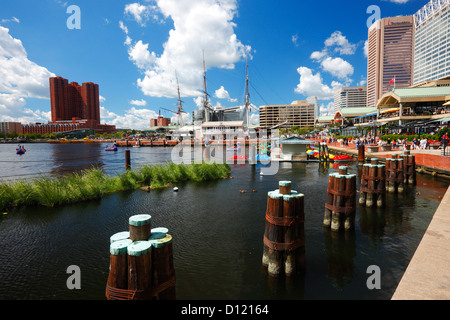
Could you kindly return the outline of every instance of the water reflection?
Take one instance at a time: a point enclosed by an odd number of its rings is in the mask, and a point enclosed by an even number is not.
[[[102,155],[102,147],[98,144],[85,144],[87,145],[75,144],[72,145],[68,144],[49,144],[50,149],[49,151],[52,164],[50,166],[51,170],[51,174],[56,176],[61,175],[66,175],[74,172],[77,173],[90,168],[104,168],[105,164]]]
[[[325,228],[324,229],[324,237],[327,256],[328,272],[328,277],[334,279],[333,285],[340,289],[341,289],[351,282],[354,277],[354,265],[353,260],[356,256],[356,237],[354,232],[334,232]]]

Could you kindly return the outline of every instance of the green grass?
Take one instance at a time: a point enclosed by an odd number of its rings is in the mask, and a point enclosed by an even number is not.
[[[96,168],[90,169],[61,178],[41,177],[30,181],[0,182],[0,211],[3,212],[17,207],[40,206],[54,207],[79,202],[100,199],[107,194],[120,191],[131,190],[149,186],[153,189],[163,188],[177,182],[186,181],[207,181],[221,179],[230,176],[230,168],[228,164],[205,163],[188,165],[169,163],[165,165],[143,166],[135,171],[129,170],[116,176],[108,176],[100,169]]]

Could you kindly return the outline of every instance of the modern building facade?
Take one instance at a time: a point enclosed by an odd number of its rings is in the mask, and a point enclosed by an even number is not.
[[[61,77],[53,77],[49,79],[50,87],[50,96],[51,104],[52,122],[65,121],[69,121],[73,118],[92,120],[95,122],[100,123],[99,86],[91,82],[84,83],[80,86],[78,83],[74,82],[69,83],[68,80]]]
[[[441,79],[450,75],[450,0],[432,0],[414,15],[415,27],[415,41],[414,64],[414,84]]]
[[[368,35],[368,58],[367,81],[367,105],[370,107],[375,107],[379,99],[387,92],[397,88],[405,88],[413,85],[414,69],[414,45],[415,29],[414,16],[398,16],[378,20],[369,28]]]
[[[268,105],[260,107],[260,127],[264,129],[287,128],[298,127],[302,128],[309,127],[313,127],[315,123],[315,105],[310,103],[307,101],[295,101],[288,105]]]
[[[337,112],[344,108],[351,107],[363,107],[367,106],[367,86],[362,86],[360,87],[344,87],[335,92],[334,99],[334,111]]]

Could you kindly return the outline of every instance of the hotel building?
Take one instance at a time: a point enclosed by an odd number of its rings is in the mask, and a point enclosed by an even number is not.
[[[342,108],[353,107],[367,107],[367,87],[363,86],[361,87],[346,87],[342,88],[335,92],[334,99],[334,111],[337,112],[341,111]]]
[[[384,18],[376,21],[369,29],[368,34],[368,58],[367,81],[367,105],[370,107],[375,107],[379,99],[387,92],[395,88],[405,88],[413,85],[414,65],[414,45],[415,25],[413,16],[400,16],[396,17]],[[395,77],[395,83],[390,83]]]
[[[441,79],[450,75],[450,0],[432,0],[414,15],[415,27],[416,28],[415,35],[414,70],[414,85],[427,81],[431,81]]]
[[[98,133],[114,133],[117,127],[110,125],[100,124],[99,86],[91,82],[84,83],[80,86],[78,83],[74,82],[69,83],[68,80],[61,77],[53,77],[49,79],[50,89],[51,111],[51,117],[52,121],[47,124],[38,123],[23,125],[22,128],[24,134],[29,133],[45,134],[54,133],[60,133],[79,130],[92,130]]]
[[[69,84],[68,80],[60,77],[49,78],[50,86],[50,94],[52,118],[52,122],[65,121],[72,120],[72,118],[77,118],[89,120],[93,120],[99,123],[100,119],[99,93],[99,89],[98,85],[91,82],[84,83],[80,86],[77,82],[72,82]]]
[[[260,107],[260,127],[264,129],[285,128],[291,128],[295,126],[302,128],[307,127],[313,127],[315,123],[315,105],[310,103],[307,101],[295,101],[288,105],[268,105]]]

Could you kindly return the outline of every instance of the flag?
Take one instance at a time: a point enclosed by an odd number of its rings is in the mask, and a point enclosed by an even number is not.
[[[388,83],[389,84],[395,83],[395,77]]]

